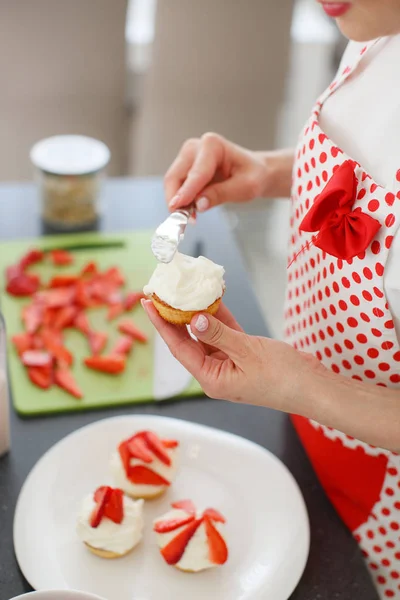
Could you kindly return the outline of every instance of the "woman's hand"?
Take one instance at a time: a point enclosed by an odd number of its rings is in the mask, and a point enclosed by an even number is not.
[[[185,142],[165,177],[165,192],[168,205],[171,211],[195,203],[199,212],[204,211],[214,206],[229,202],[245,202],[261,196],[279,197],[289,195],[292,169],[294,157],[292,151],[272,152],[254,152],[241,147],[214,133],[208,133],[197,139],[190,139]]]
[[[207,395],[213,398],[220,398],[233,401],[266,406],[288,412],[298,412],[301,403],[299,399],[307,397],[304,388],[308,373],[314,370],[325,370],[318,361],[309,355],[300,353],[287,344],[266,338],[251,336],[245,333],[225,306],[221,306],[215,318],[207,314],[195,315],[191,325],[192,333],[198,338],[199,343],[192,339],[186,328],[170,325],[159,316],[151,301],[143,301],[143,305],[149,317],[169,347],[172,353],[198,381]]]

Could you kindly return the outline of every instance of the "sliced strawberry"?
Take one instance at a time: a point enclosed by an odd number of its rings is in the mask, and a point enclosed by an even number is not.
[[[52,364],[52,358],[50,354],[46,352],[39,350],[26,350],[21,356],[22,363],[26,366],[41,367],[47,366]]]
[[[43,260],[44,256],[44,252],[38,249],[33,249],[29,251],[23,257],[20,262],[21,269],[23,270],[30,266],[30,265],[34,264]]]
[[[90,519],[90,523],[91,527],[95,528],[99,526],[104,515],[107,502],[111,494],[111,488],[105,485],[101,490],[98,496],[97,504],[93,511]]]
[[[161,476],[145,466],[139,465],[129,466],[127,473],[127,476],[130,481],[135,484],[140,484],[156,486],[169,486],[170,482],[165,479]]]
[[[87,275],[94,275],[98,273],[98,269],[96,263],[93,261],[92,261],[85,265],[81,271],[81,274],[82,276]]]
[[[45,350],[45,347],[42,336],[41,336],[40,332],[35,333],[37,334],[32,335],[32,349],[35,350]]]
[[[159,460],[168,466],[172,465],[171,464],[171,460],[167,452],[160,439],[157,435],[150,431],[146,431],[143,435],[149,448],[155,455]]]
[[[126,474],[128,475],[129,470],[130,466],[130,462],[131,456],[128,447],[128,441],[122,441],[118,447],[118,451]]]
[[[113,304],[109,307],[107,316],[107,320],[109,321],[113,320],[125,312],[125,308],[123,303],[116,303],[118,304]]]
[[[195,520],[194,514],[189,516],[184,516],[180,518],[167,520],[168,521],[159,521],[155,523],[153,530],[157,533],[167,533],[175,530],[181,527],[190,523]]]
[[[211,508],[207,508],[203,513],[203,516],[206,517],[206,516],[213,521],[224,523],[226,523],[226,520],[221,513],[220,513],[216,510]]]
[[[124,371],[125,367],[125,357],[118,355],[106,355],[104,356],[92,356],[85,359],[84,360],[85,365],[89,368],[98,371],[111,374],[118,374]]]
[[[57,288],[48,290],[44,290],[40,292],[35,296],[39,303],[43,303],[46,307],[53,308],[57,308],[72,304],[74,302],[75,294],[75,290],[71,287],[61,287]]]
[[[52,374],[51,369],[46,369],[38,367],[29,367],[27,370],[30,379],[32,383],[39,387],[43,389],[47,389],[51,386],[52,382]]]
[[[171,507],[172,506],[174,508],[183,510],[190,514],[195,514],[196,512],[196,508],[194,504],[191,500],[183,500],[172,503]]]
[[[79,277],[75,275],[57,275],[59,276],[54,276],[50,281],[48,285],[49,288],[55,288],[66,287],[74,285],[79,281]]]
[[[128,335],[140,342],[146,343],[148,339],[146,335],[136,327],[136,326],[132,321],[128,320],[124,320],[119,324],[118,328],[121,333]]]
[[[208,516],[204,517],[204,522],[206,533],[208,539],[209,551],[209,558],[212,563],[220,565],[224,564],[228,558],[228,550],[225,541],[221,535],[218,531],[214,526]]]
[[[36,332],[42,323],[43,315],[43,310],[41,306],[37,304],[30,304],[23,307],[22,312],[22,320],[24,324],[26,330],[30,335]]]
[[[176,440],[163,439],[162,442],[163,446],[168,449],[174,449],[178,447],[179,446],[179,442]]]
[[[30,296],[37,292],[40,284],[39,278],[36,276],[27,274],[23,272],[20,272],[8,282],[6,289],[9,294],[19,297]]]
[[[75,297],[76,302],[80,307],[85,308],[92,306],[92,301],[87,283],[82,280],[77,283],[76,288],[76,299]]]
[[[11,265],[6,268],[5,273],[6,282],[8,283],[15,278],[21,274],[23,270],[19,263],[16,265]]]
[[[96,355],[100,354],[107,344],[108,336],[106,333],[100,332],[89,332],[88,336],[89,340],[89,344],[92,354]]]
[[[44,308],[43,311],[42,322],[42,326],[46,328],[52,328],[54,322],[57,316],[59,308]]]
[[[117,340],[113,349],[111,352],[113,354],[128,355],[130,352],[134,343],[134,341],[131,337],[127,336],[122,336],[117,339]]]
[[[131,458],[136,458],[146,463],[150,463],[154,461],[153,455],[148,448],[146,441],[142,437],[138,436],[134,436],[132,439],[128,440],[127,445]]]
[[[111,489],[111,491],[105,507],[104,516],[108,518],[115,523],[120,524],[123,520],[124,516],[123,501],[123,490],[116,488],[115,489]]]
[[[78,310],[75,306],[66,306],[59,309],[56,317],[53,323],[53,327],[56,329],[63,329],[72,325]]]
[[[69,265],[73,263],[74,259],[72,254],[66,250],[59,249],[61,250],[54,250],[50,252],[51,258],[54,265],[60,266],[64,266]]]
[[[49,329],[44,329],[41,333],[42,338],[46,349],[50,352],[59,363],[69,366],[73,365],[73,357],[71,353],[60,342],[60,338],[58,332],[55,332]]]
[[[20,355],[24,352],[32,348],[33,344],[33,339],[31,335],[27,333],[24,333],[20,334],[14,335],[11,339],[17,351]]]
[[[98,503],[101,501],[104,490],[110,487],[111,486],[100,486],[99,489],[98,487],[94,493],[93,498],[96,503]]]
[[[64,367],[55,370],[54,376],[54,380],[57,385],[73,396],[79,399],[83,398],[83,394],[75,381],[71,372],[68,368]]]
[[[79,311],[76,315],[74,321],[74,326],[85,335],[89,335],[90,331],[90,325],[87,317],[84,311]]]
[[[177,535],[160,551],[166,562],[170,565],[174,565],[178,563],[182,557],[188,544],[202,522],[202,520],[200,519],[194,521],[187,525],[187,527]]]
[[[143,298],[145,298],[145,295],[141,292],[131,292],[127,294],[127,295],[124,302],[125,306],[125,310],[128,311],[132,310],[140,301]]]
[[[117,267],[110,267],[104,274],[104,278],[115,283],[118,287],[124,285],[125,283],[125,279],[123,275]]]

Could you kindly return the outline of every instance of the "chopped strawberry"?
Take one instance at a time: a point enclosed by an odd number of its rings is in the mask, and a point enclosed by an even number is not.
[[[38,290],[40,283],[39,279],[36,275],[31,275],[21,272],[8,281],[6,289],[9,294],[19,297],[30,296],[34,294]]]
[[[228,550],[225,541],[221,535],[215,527],[209,518],[210,517],[204,516],[204,522],[206,533],[208,539],[209,551],[209,560],[215,564],[222,565],[227,561],[228,557]]]
[[[83,276],[88,275],[94,275],[98,273],[98,269],[96,263],[93,261],[92,261],[85,265],[81,271],[81,275]]]
[[[21,274],[23,270],[19,263],[16,265],[11,265],[6,268],[5,273],[6,282],[8,283],[15,278]]]
[[[47,307],[43,309],[42,324],[42,326],[46,328],[52,328],[55,320],[57,316],[59,309],[60,308],[49,308]]]
[[[28,375],[31,381],[37,386],[43,389],[47,389],[51,386],[52,382],[52,374],[51,369],[47,369],[39,367],[29,367],[27,371],[28,371]]]
[[[143,435],[149,448],[155,455],[159,460],[168,466],[172,465],[171,464],[171,460],[167,452],[160,439],[157,435],[150,431],[146,431]]]
[[[179,446],[179,442],[176,440],[163,439],[162,442],[163,446],[168,449],[174,449],[178,447]]]
[[[128,474],[130,466],[130,462],[131,456],[128,447],[127,441],[122,441],[118,447],[118,451],[126,474]]]
[[[122,490],[117,488],[112,488],[108,499],[105,506],[104,516],[108,518],[115,523],[120,524],[123,520],[124,516],[123,501],[123,497],[124,495]]]
[[[124,285],[125,281],[125,278],[117,267],[110,267],[104,274],[104,278],[115,283],[118,287]]]
[[[172,503],[172,507],[174,508],[183,510],[190,514],[195,514],[196,512],[196,508],[194,504],[191,500],[181,500],[183,501],[179,501]]]
[[[63,329],[72,325],[78,310],[75,306],[66,306],[59,309],[52,326],[56,329]]]
[[[100,486],[99,489],[98,487],[94,493],[93,498],[96,503],[99,503],[101,500],[105,489],[111,487],[109,486]]]
[[[22,270],[24,270],[31,265],[36,263],[42,261],[44,257],[44,252],[38,249],[32,249],[25,254],[19,263]]]
[[[125,357],[118,355],[107,355],[103,356],[92,356],[84,359],[84,363],[88,368],[106,373],[113,374],[118,374],[124,371],[125,367]]]
[[[146,441],[142,437],[138,436],[134,436],[134,437],[127,441],[127,445],[129,453],[132,458],[136,458],[146,463],[151,463],[154,459],[153,455],[148,448]]]
[[[130,352],[134,343],[134,341],[131,337],[127,336],[122,336],[117,339],[117,340],[113,349],[111,352],[113,354],[128,355]]]
[[[50,252],[51,258],[54,265],[60,266],[64,266],[69,265],[73,263],[74,259],[72,254],[66,250],[59,249],[61,250],[54,250]]]
[[[22,312],[22,320],[24,324],[26,330],[30,335],[36,332],[42,323],[43,314],[43,310],[41,306],[36,304],[30,304],[23,307]]]
[[[76,289],[76,302],[79,306],[83,308],[90,307],[92,304],[92,300],[89,293],[89,289],[87,283],[81,280],[77,282]]]
[[[125,310],[128,311],[132,310],[140,301],[143,298],[145,298],[145,295],[141,292],[131,292],[126,295],[125,302],[124,301],[125,306]]]
[[[226,523],[226,520],[221,513],[220,514],[217,510],[210,508],[209,508],[204,511],[203,515],[204,517],[206,516],[210,519],[217,522]]]
[[[79,277],[75,275],[59,275],[57,276],[53,276],[48,285],[49,288],[53,288],[66,287],[74,285],[79,281]]]
[[[26,366],[41,367],[47,366],[52,364],[52,358],[50,354],[46,352],[39,350],[26,350],[21,356],[22,363]]]
[[[116,303],[118,304],[113,304],[109,307],[107,316],[107,320],[109,321],[113,320],[125,312],[125,308],[123,303]]]
[[[177,535],[160,551],[166,562],[170,565],[174,565],[178,563],[182,557],[189,542],[202,522],[202,520],[200,519],[194,521],[187,525],[187,527]]]
[[[92,354],[96,355],[100,354],[107,344],[108,336],[106,333],[98,332],[89,332],[88,336],[89,340],[89,344]]]
[[[79,388],[75,381],[71,372],[67,367],[55,369],[54,378],[55,384],[70,394],[79,399],[83,397],[82,391]]]
[[[43,303],[46,307],[53,308],[57,308],[68,305],[72,304],[74,300],[75,294],[75,290],[71,287],[62,287],[48,290],[44,290],[37,293],[36,298],[38,302]]]
[[[51,353],[58,363],[64,364],[70,367],[73,363],[73,357],[71,353],[64,347],[60,341],[60,337],[58,333],[53,331],[49,329],[44,329],[41,333],[45,348]]]
[[[111,493],[111,488],[105,485],[101,490],[101,491],[98,495],[98,499],[97,504],[93,511],[90,519],[90,523],[91,527],[95,528],[99,526],[104,515],[106,505]]]
[[[146,343],[148,339],[146,335],[136,327],[136,325],[130,320],[126,319],[119,324],[118,328],[121,333],[128,335],[140,342]]]
[[[17,351],[20,355],[27,350],[31,349],[33,345],[33,339],[31,335],[27,333],[24,333],[20,334],[14,335],[11,339]]]
[[[84,311],[79,311],[76,315],[74,321],[74,326],[85,335],[89,335],[90,331],[90,325],[87,317]]]
[[[194,521],[195,517],[193,514],[189,516],[184,516],[179,518],[156,522],[153,529],[157,533],[167,533],[175,530]]]
[[[171,483],[161,476],[145,466],[139,465],[129,466],[127,476],[130,481],[135,484],[139,484],[157,486],[169,486]]]

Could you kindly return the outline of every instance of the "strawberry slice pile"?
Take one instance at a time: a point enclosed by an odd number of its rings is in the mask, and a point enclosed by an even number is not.
[[[226,543],[224,539],[215,526],[215,522],[226,523],[225,519],[219,512],[212,508],[206,509],[200,517],[196,517],[196,509],[192,501],[188,500],[173,503],[172,507],[184,511],[186,514],[178,518],[157,521],[154,526],[154,532],[161,534],[168,533],[180,529],[176,536],[165,546],[160,551],[163,557],[168,564],[173,565],[177,564],[181,559],[188,544],[199,527],[204,524],[208,545],[209,561],[217,565],[222,565],[228,560],[228,551]]]
[[[89,262],[77,274],[68,274],[56,273],[46,285],[41,281],[39,276],[30,272],[32,266],[47,260],[58,269],[73,264],[74,256],[66,250],[52,250],[46,253],[37,249],[31,249],[18,263],[7,268],[5,273],[7,293],[17,297],[31,297],[30,303],[22,306],[21,317],[25,332],[13,336],[12,340],[30,379],[33,384],[43,389],[48,389],[53,385],[58,386],[74,397],[79,399],[84,396],[74,379],[71,368],[75,359],[64,343],[63,333],[66,328],[74,328],[82,333],[87,339],[90,355],[83,360],[87,368],[104,373],[116,375],[124,371],[127,357],[130,353],[136,340],[142,343],[147,342],[147,338],[130,319],[123,319],[117,327],[122,334],[117,340],[109,353],[102,354],[108,343],[107,333],[93,330],[88,319],[87,312],[93,307],[108,307],[107,319],[111,320],[132,310],[144,296],[141,292],[124,292],[125,278],[116,266],[100,272],[95,262]]]
[[[132,483],[137,484],[159,486],[169,486],[170,482],[166,479],[157,473],[148,466],[157,459],[167,466],[171,466],[172,462],[168,451],[176,448],[180,444],[175,440],[162,440],[154,433],[150,431],[143,431],[137,433],[128,439],[123,441],[119,446],[118,451],[127,477]],[[131,463],[132,458],[145,464]]]
[[[103,518],[107,518],[117,524],[122,523],[124,517],[123,498],[123,490],[116,488],[112,488],[108,486],[101,486],[95,492],[93,498],[96,504],[95,508],[94,508],[90,518],[90,523],[91,527],[96,528],[99,526]]]

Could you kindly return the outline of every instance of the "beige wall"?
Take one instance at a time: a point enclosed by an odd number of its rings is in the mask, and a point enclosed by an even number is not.
[[[289,49],[292,0],[252,0],[248,2],[232,0],[159,0],[152,63],[145,82],[141,106],[137,121],[137,132],[134,149],[133,173],[143,175],[163,173],[173,158],[184,138],[212,130],[217,131],[242,144],[255,148],[264,148],[274,144],[277,120],[282,102]]]
[[[110,146],[113,156],[110,172],[115,174],[124,172],[126,160],[126,114],[124,97],[125,85],[125,26],[126,0],[2,0],[0,14],[0,180],[18,180],[32,177],[28,154],[30,146],[40,138],[60,133],[80,133],[100,138]]]

